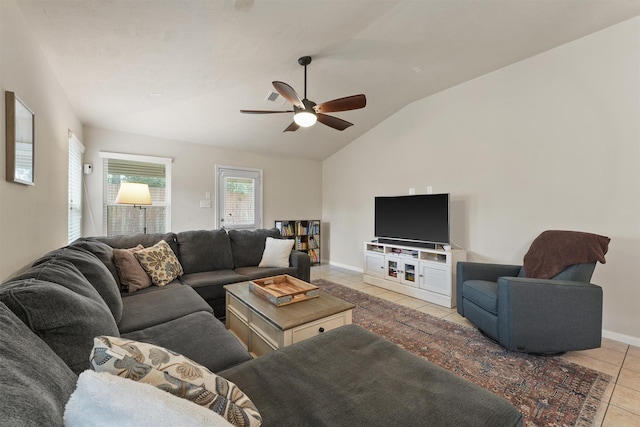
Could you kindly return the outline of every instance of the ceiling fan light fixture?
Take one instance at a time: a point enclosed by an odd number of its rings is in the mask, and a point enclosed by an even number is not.
[[[293,122],[282,132],[292,132],[297,130],[301,127],[309,127],[314,125],[318,121],[324,125],[340,131],[344,130],[354,124],[337,117],[329,115],[325,113],[346,111],[359,109],[366,107],[366,98],[364,94],[355,95],[336,99],[325,102],[319,105],[307,98],[307,67],[311,62],[311,56],[300,57],[298,61],[300,65],[304,66],[304,98],[301,98],[291,86],[281,81],[273,81],[272,85],[279,95],[287,101],[292,104],[293,110],[270,111],[271,110],[240,110],[241,113],[252,114],[294,113]],[[267,96],[267,100],[274,100],[278,98],[276,94],[272,92]]]
[[[309,127],[315,124],[317,120],[317,116],[313,113],[306,110],[302,110],[294,114],[294,122],[298,125],[302,127]]]

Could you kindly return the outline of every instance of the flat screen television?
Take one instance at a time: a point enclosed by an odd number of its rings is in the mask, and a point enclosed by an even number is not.
[[[381,196],[375,197],[375,235],[381,243],[420,243],[433,245],[437,244],[448,245],[450,241],[449,206],[449,194],[425,194],[423,195],[395,196]]]

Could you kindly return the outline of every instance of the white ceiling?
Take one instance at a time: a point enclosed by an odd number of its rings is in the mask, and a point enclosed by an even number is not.
[[[409,103],[630,18],[640,15],[640,0],[16,0],[83,124],[126,132],[276,155],[320,160],[325,159]],[[287,82],[303,95],[303,69],[296,60],[305,54],[314,57],[308,69],[308,98],[318,103],[359,93],[366,93],[368,104],[363,110],[331,113],[355,124],[341,133],[320,124],[293,132],[281,132],[292,122],[292,114],[258,115],[239,114],[240,109],[290,109],[290,105],[264,101],[275,80]]]

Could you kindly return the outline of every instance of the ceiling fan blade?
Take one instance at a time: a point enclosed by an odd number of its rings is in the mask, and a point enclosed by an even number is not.
[[[294,122],[292,122],[283,132],[283,133],[289,131],[293,131],[291,132],[298,130],[300,126],[298,125]]]
[[[353,125],[352,123],[346,121],[336,117],[320,113],[317,113],[317,120],[325,125],[341,131]]]
[[[366,98],[364,94],[360,94],[347,97],[336,99],[322,103],[314,107],[315,111],[318,113],[324,113],[345,111],[358,109],[366,107]]]
[[[264,110],[240,110],[241,113],[250,114],[264,114],[283,113],[290,113],[295,111],[293,110],[280,111]]]
[[[305,108],[302,101],[294,89],[289,85],[283,82],[277,81],[272,82],[275,89],[287,100],[292,104],[300,108]]]

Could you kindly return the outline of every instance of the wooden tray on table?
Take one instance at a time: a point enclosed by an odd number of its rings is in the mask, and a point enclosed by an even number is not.
[[[288,275],[281,275],[261,279],[257,279],[249,282],[249,287],[251,291],[277,306],[281,306],[307,300],[319,296],[319,288],[309,283]]]

